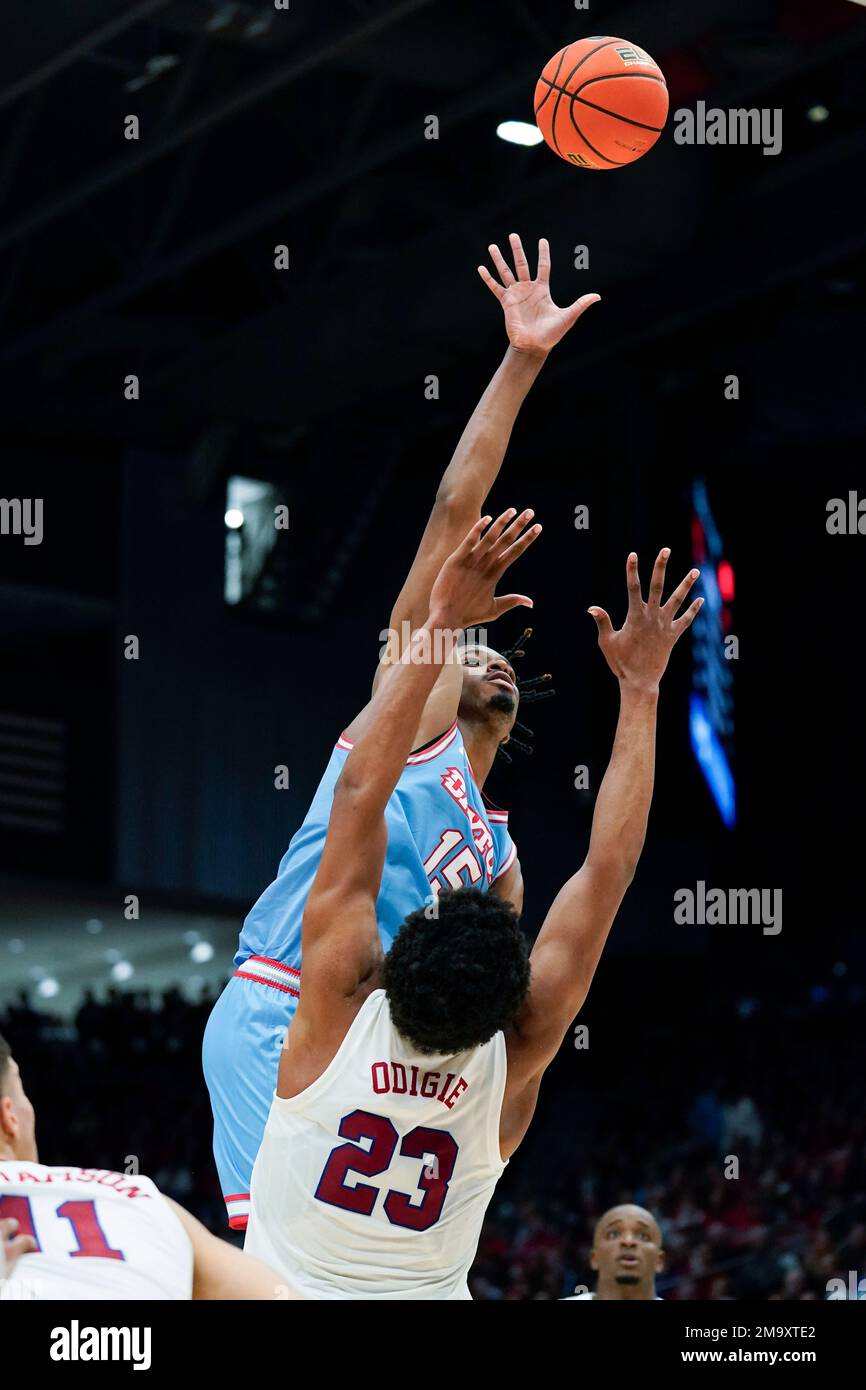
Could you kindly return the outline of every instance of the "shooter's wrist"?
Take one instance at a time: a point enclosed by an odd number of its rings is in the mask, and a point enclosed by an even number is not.
[[[506,364],[516,373],[526,376],[531,380],[537,375],[546,360],[549,353],[549,349],[517,347],[509,343],[505,358]]]

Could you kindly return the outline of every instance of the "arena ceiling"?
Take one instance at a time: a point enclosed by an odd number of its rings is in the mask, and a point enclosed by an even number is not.
[[[294,0],[286,12],[263,0],[80,0],[50,14],[26,0],[6,0],[0,67],[0,310],[3,322],[0,403],[6,423],[155,444],[184,444],[215,424],[291,432],[351,413],[435,371],[454,369],[490,342],[498,326],[473,270],[489,240],[515,229],[552,239],[562,299],[589,287],[569,266],[574,245],[590,246],[592,283],[609,301],[579,350],[586,367],[771,293],[811,295],[862,256],[866,222],[850,216],[848,171],[860,169],[866,150],[861,84],[853,78],[866,50],[866,12],[844,0],[702,0],[593,4],[591,18],[553,0],[479,0],[460,6],[440,0]],[[721,149],[711,162],[666,136],[639,167],[603,178],[562,164],[543,146],[523,150],[496,139],[495,127],[504,117],[529,117],[535,78],[548,56],[589,25],[643,42],[667,72],[673,105],[784,106],[785,157]],[[142,401],[124,402],[120,378],[130,371],[142,377]],[[434,113],[441,123],[438,141],[424,140],[424,119]],[[273,268],[276,244],[289,246],[289,270]],[[124,140],[124,117],[139,117],[140,139]],[[809,118],[817,103],[830,113],[824,122]]]

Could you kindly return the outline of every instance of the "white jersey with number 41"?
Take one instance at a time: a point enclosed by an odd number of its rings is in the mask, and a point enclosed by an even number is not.
[[[150,1179],[102,1170],[3,1160],[0,1164],[0,1217],[18,1220],[18,1233],[32,1235],[38,1251],[21,1257],[0,1291],[0,1299],[77,1300],[189,1300],[192,1294],[193,1254],[191,1242],[179,1219]]]

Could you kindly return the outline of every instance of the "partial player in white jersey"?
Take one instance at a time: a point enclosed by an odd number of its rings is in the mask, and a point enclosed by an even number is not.
[[[629,613],[624,628],[615,632],[606,613],[593,608],[602,649],[620,684],[620,714],[612,758],[598,795],[587,862],[559,893],[529,956],[512,906],[469,888],[442,893],[434,907],[410,913],[384,959],[374,912],[386,850],[385,807],[406,761],[420,711],[443,665],[450,633],[531,601],[519,595],[495,598],[498,577],[541,531],[508,511],[492,524],[484,517],[444,565],[432,589],[428,621],[414,633],[408,653],[383,678],[335,790],[323,857],[303,916],[304,990],[281,1059],[277,1089],[253,1173],[246,1247],[312,1298],[464,1299],[483,1216],[496,1182],[530,1124],[541,1078],[585,997],[611,923],[633,874],[642,847],[652,791],[658,684],[674,644],[699,610],[699,599],[678,619],[677,612],[698,574],[693,570],[661,606],[667,550],[656,561],[647,603],[641,597],[636,555],[628,560]]]
[[[661,1301],[656,1293],[655,1280],[664,1267],[665,1256],[660,1225],[649,1211],[635,1204],[627,1203],[608,1209],[596,1223],[590,1257],[591,1267],[598,1275],[596,1291],[584,1290],[560,1301]]]
[[[283,1278],[208,1232],[194,1217],[161,1193],[149,1177],[39,1162],[35,1136],[35,1114],[8,1044],[0,1039],[0,1300],[100,1300],[283,1299],[299,1297]]]

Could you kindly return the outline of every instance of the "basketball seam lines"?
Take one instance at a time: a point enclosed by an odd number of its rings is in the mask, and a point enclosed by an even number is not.
[[[549,83],[550,89],[539,104],[535,111],[536,116],[550,96],[550,92],[554,89],[554,85],[557,78],[563,62],[567,45],[560,50],[559,57],[559,62],[555,71],[553,81]],[[542,80],[547,80],[542,77]]]
[[[573,77],[575,72],[594,55],[605,47],[617,42],[617,38],[610,38],[582,58],[575,66],[565,80],[566,86]],[[562,97],[562,90],[558,96],[551,123],[551,132],[556,150],[560,157],[564,157],[560,148],[556,132],[556,122]]]
[[[576,100],[593,109],[644,129],[661,133],[665,127],[657,127],[644,123],[610,110],[579,96],[577,92],[571,92],[564,88],[557,87],[547,79],[539,79],[548,83],[551,90],[556,90],[562,95],[570,96],[572,102]],[[627,77],[642,76],[641,74],[622,74],[620,75],[613,75],[609,78],[590,79],[587,83],[582,84],[578,91],[582,91],[584,87],[594,81],[611,80],[619,76]],[[652,77],[650,80],[659,80]]]
[[[612,111],[597,104],[580,97],[573,97],[573,101],[577,101],[591,109],[593,109],[626,123],[631,124],[637,127],[660,134],[665,127],[656,127],[652,125],[638,121],[633,118],[624,116],[617,112]]]
[[[581,130],[576,121],[573,110],[573,100],[569,106],[570,117],[575,130],[579,136],[595,155],[611,165],[618,167],[622,167],[627,161],[616,161],[605,155],[594,147]]]
[[[635,78],[655,81],[666,85],[663,77],[651,74],[630,72],[610,73],[587,79],[577,88],[573,94],[576,95],[586,86],[599,81],[618,80],[625,78]],[[540,80],[548,81],[542,77]]]

